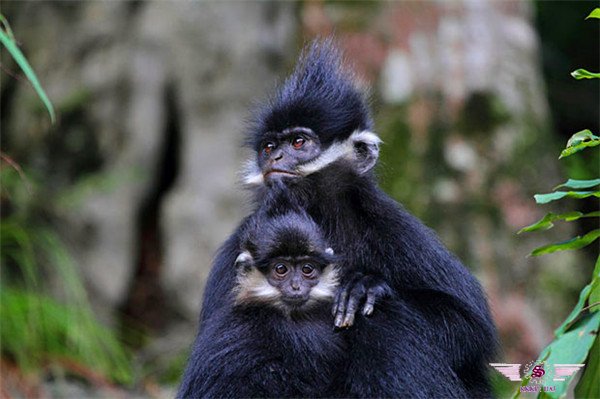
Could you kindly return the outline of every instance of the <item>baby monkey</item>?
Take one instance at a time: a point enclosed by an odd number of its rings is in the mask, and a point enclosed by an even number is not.
[[[338,280],[335,256],[317,225],[300,209],[273,216],[265,212],[259,213],[246,222],[240,241],[240,252],[233,266],[236,279],[232,292],[233,308],[221,313],[215,313],[202,331],[203,339],[191,362],[195,371],[193,397],[216,398],[259,397],[263,398],[318,397],[340,397],[348,353],[346,341],[340,332],[334,329],[331,305],[338,290]],[[180,397],[192,396],[184,392]]]
[[[324,306],[332,302],[338,287],[338,274],[334,252],[326,243],[318,227],[309,217],[302,213],[292,212],[273,218],[264,223],[264,218],[257,218],[247,231],[241,247],[245,250],[236,258],[237,276],[237,283],[234,289],[236,306],[267,306],[277,310],[289,317],[305,315],[320,305]]]

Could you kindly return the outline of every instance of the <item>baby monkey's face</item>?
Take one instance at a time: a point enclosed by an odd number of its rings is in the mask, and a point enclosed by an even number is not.
[[[319,303],[332,301],[337,291],[338,283],[337,266],[323,261],[326,257],[304,255],[300,256],[276,256],[265,259],[260,259],[256,262],[247,250],[239,255],[236,261],[237,273],[237,283],[234,289],[236,305],[267,305],[281,310],[286,314],[307,311]],[[330,257],[333,255],[333,251],[328,248],[324,254]]]
[[[299,307],[305,304],[310,298],[311,291],[319,282],[323,267],[315,260],[308,257],[303,257],[299,258],[277,258],[270,262],[266,275],[269,284],[278,289],[281,295],[281,301],[287,305],[293,307]]]

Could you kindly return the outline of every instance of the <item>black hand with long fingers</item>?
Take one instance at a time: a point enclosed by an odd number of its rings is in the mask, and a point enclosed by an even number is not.
[[[362,304],[362,315],[369,316],[374,312],[374,305],[377,300],[388,296],[391,292],[390,287],[379,277],[368,275],[358,272],[354,272],[346,281],[339,290],[334,301],[332,312],[335,317],[334,325],[338,328],[347,328],[352,326],[354,322],[356,313]]]

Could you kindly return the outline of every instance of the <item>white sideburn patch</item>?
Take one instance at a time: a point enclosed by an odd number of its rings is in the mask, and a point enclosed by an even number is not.
[[[310,303],[309,304],[317,302],[333,300],[339,284],[339,268],[334,265],[329,265],[324,268],[319,280],[318,284],[313,287],[310,293]]]
[[[296,171],[304,177],[317,172],[340,159],[347,159],[351,160],[356,159],[357,155],[355,148],[357,143],[362,143],[368,146],[378,146],[382,141],[375,133],[368,131],[355,131],[344,142],[335,142],[317,158],[310,162],[299,166]],[[264,183],[264,178],[259,167],[255,159],[249,159],[246,163],[243,169],[243,183],[250,186],[259,185]]]
[[[264,183],[264,178],[262,173],[255,159],[250,159],[245,162],[241,172],[242,178],[242,183],[249,186],[253,186],[260,185]]]
[[[237,279],[237,284],[234,290],[235,296],[235,302],[237,305],[241,304],[258,303],[271,304],[275,305],[279,302],[280,294],[279,290],[271,285],[269,283],[263,274],[257,268],[252,268],[246,272],[240,272]]]

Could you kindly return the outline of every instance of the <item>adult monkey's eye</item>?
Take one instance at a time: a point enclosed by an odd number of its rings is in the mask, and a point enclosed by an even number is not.
[[[274,269],[277,274],[282,275],[286,274],[288,270],[286,266],[282,264],[277,264]]]
[[[307,264],[302,267],[302,273],[306,275],[311,275],[314,270],[314,266],[310,264]]]
[[[263,150],[265,154],[269,155],[275,147],[275,144],[272,142],[268,142],[263,145]]]
[[[292,144],[295,149],[298,149],[302,147],[306,141],[303,137],[299,136],[298,136],[293,139]]]

